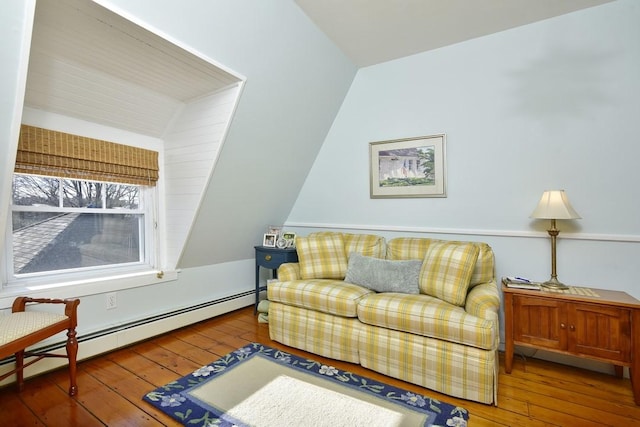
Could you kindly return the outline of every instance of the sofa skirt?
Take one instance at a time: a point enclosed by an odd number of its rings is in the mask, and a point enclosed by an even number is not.
[[[486,350],[369,325],[362,325],[359,341],[359,363],[365,368],[452,396],[488,404],[497,403],[497,382],[499,365],[497,350]]]
[[[350,318],[340,317],[298,307],[283,304],[271,301],[269,305],[269,333],[271,339],[286,345],[330,358],[355,363],[359,363],[358,347],[359,339],[364,326],[357,318]]]

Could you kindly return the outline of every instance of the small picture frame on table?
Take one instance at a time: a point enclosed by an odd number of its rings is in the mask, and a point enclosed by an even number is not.
[[[281,239],[285,240],[287,249],[288,248],[295,248],[295,243],[296,233],[292,232],[290,232],[284,231],[282,235]]]
[[[273,233],[265,233],[263,239],[263,246],[266,247],[276,247],[276,242],[278,238],[278,235]]]
[[[277,226],[271,225],[267,227],[266,235],[267,234],[275,234],[276,236],[276,241],[281,235],[283,226]]]

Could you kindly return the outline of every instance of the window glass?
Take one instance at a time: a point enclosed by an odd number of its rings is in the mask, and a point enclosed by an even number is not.
[[[13,181],[13,204],[23,206],[39,206],[43,205],[50,206],[59,206],[60,202],[59,198],[60,196],[59,188],[60,184],[60,179],[30,175],[15,174]]]
[[[142,215],[105,215],[86,213],[38,214],[40,221],[33,221],[33,212],[13,212],[13,268],[15,274],[37,273],[136,262],[141,262],[140,229]]]
[[[139,187],[134,185],[114,184],[106,184],[106,208],[111,209],[115,208],[122,209],[130,209],[134,210],[140,208],[140,194]]]
[[[13,276],[35,273],[58,272],[62,271],[145,262],[145,212],[142,208],[142,187],[135,185],[119,184],[15,174],[13,185],[12,232]]]
[[[100,182],[75,180],[71,179],[62,179],[62,199],[63,207],[70,207],[81,208],[85,207],[90,208],[103,208],[102,193],[106,184]]]

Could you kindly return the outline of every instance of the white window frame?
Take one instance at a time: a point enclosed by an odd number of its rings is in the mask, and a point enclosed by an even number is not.
[[[70,208],[48,206],[42,207],[10,205],[5,237],[5,257],[1,260],[5,286],[0,291],[0,297],[10,296],[27,292],[31,294],[44,293],[51,297],[58,297],[50,290],[58,288],[66,288],[64,295],[69,295],[68,286],[75,286],[73,295],[86,295],[99,292],[142,286],[156,282],[175,279],[175,273],[166,277],[158,268],[159,252],[159,240],[157,223],[158,201],[157,186],[140,186],[140,208],[135,210],[127,209],[112,209],[98,208],[103,214],[143,214],[142,233],[144,248],[144,253],[139,262],[88,267],[83,268],[16,275],[13,270],[13,254],[12,213],[18,211],[64,212],[97,213],[97,208]],[[59,177],[49,177],[64,179]]]

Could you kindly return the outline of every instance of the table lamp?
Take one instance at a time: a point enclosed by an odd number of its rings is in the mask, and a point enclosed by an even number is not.
[[[569,288],[557,279],[556,266],[556,241],[559,231],[556,227],[556,219],[577,219],[581,218],[571,205],[564,191],[565,190],[551,190],[544,192],[537,206],[530,217],[537,219],[551,219],[551,228],[547,231],[551,238],[551,275],[550,279],[542,284],[542,286],[555,289],[567,289]]]

